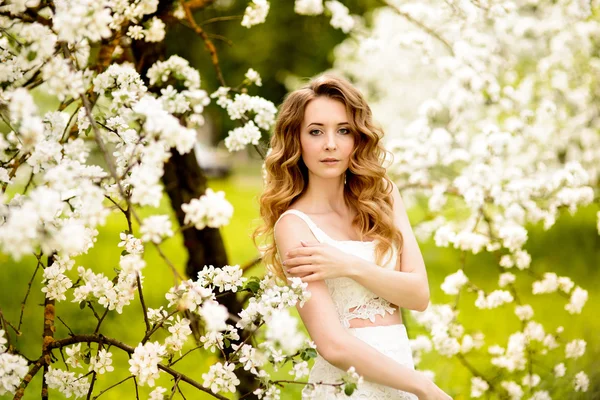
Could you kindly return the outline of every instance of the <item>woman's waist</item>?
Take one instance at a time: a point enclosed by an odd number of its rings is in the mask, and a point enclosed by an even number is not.
[[[369,312],[359,315],[351,312],[347,312],[342,315],[342,320],[347,328],[362,328],[384,326],[403,325],[402,314],[395,308],[386,312],[383,310]]]

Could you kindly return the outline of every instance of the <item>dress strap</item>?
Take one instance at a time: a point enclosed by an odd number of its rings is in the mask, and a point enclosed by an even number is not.
[[[304,220],[318,241],[321,242],[329,241],[332,239],[324,232],[311,220],[309,216],[299,210],[293,209],[289,209],[281,214],[281,215],[276,223],[285,215],[290,213],[295,215],[299,217]]]

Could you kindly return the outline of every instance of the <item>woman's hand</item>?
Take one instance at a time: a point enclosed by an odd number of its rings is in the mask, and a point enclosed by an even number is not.
[[[301,241],[302,246],[293,249],[288,252],[286,261],[283,262],[283,266],[287,269],[288,274],[293,277],[301,277],[303,282],[308,282],[341,277],[349,275],[349,270],[353,264],[359,262],[359,258],[351,254],[343,252],[339,249],[328,244],[317,242],[307,242]]]

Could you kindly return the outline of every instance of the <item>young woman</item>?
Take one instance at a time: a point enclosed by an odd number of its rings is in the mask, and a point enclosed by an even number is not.
[[[383,132],[373,124],[370,109],[360,92],[347,81],[333,75],[323,75],[314,79],[306,86],[289,94],[281,105],[271,144],[271,150],[265,160],[265,189],[260,199],[260,213],[266,225],[256,231],[273,235],[274,241],[264,249],[263,258],[268,268],[283,279],[300,276],[307,284],[312,297],[298,311],[319,352],[309,377],[310,382],[336,383],[352,365],[364,379],[351,398],[388,399],[451,399],[421,372],[415,371],[407,334],[399,311],[400,307],[423,311],[429,303],[428,281],[424,262],[397,187],[387,176],[383,165],[385,152],[380,142]],[[332,399],[338,397],[333,386],[319,385],[312,398]],[[309,385],[302,392],[309,397]]]

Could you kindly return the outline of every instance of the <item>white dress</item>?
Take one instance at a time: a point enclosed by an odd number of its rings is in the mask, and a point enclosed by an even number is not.
[[[386,300],[378,296],[350,278],[341,277],[324,280],[327,286],[341,323],[350,333],[401,364],[414,369],[414,365],[406,329],[404,324],[350,328],[349,321],[355,318],[368,319],[373,322],[376,315],[384,316],[386,312],[392,314],[396,308]],[[413,394],[365,380],[351,396],[335,393],[335,388],[328,385],[317,385],[316,393],[309,398],[327,400],[336,398],[345,399],[398,400],[417,400],[417,396]],[[319,242],[329,244],[343,251],[365,259],[374,262],[375,258],[374,250],[375,242],[355,241],[340,241],[332,239],[324,232],[305,214],[299,210],[289,209],[281,215],[279,219],[285,215],[291,213],[303,219]],[[346,372],[334,366],[318,355],[310,372],[308,381],[313,383],[322,382],[332,383],[341,382],[341,378]],[[394,246],[394,255],[388,263],[382,268],[395,269],[397,257],[397,250]],[[303,391],[303,398],[308,397],[308,385]]]

